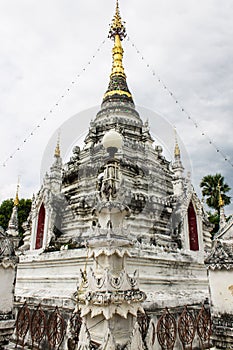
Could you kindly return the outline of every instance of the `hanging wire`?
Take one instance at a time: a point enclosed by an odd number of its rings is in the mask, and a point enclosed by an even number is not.
[[[201,127],[200,126],[197,122],[187,111],[179,101],[175,94],[172,92],[157,72],[152,68],[150,64],[146,62],[144,57],[140,51],[132,41],[128,35],[127,39],[135,50],[141,59],[141,60],[145,62],[147,68],[149,69],[153,76],[172,98],[179,109],[186,117],[189,120],[193,123],[194,127],[200,131],[201,136],[203,136],[208,142],[211,146],[215,148],[216,152],[221,155],[225,162],[226,162],[232,167],[233,167],[233,163],[229,158],[217,145],[208,135],[206,132],[202,131]]]
[[[18,153],[23,148],[24,144],[28,142],[34,135],[43,124],[43,123],[51,117],[64,99],[70,92],[74,86],[76,84],[77,84],[81,76],[83,75],[94,60],[102,48],[106,41],[106,39],[104,39],[98,47],[97,49],[91,57],[91,58],[85,65],[81,70],[79,74],[77,74],[75,78],[70,82],[61,95],[41,120],[29,133],[18,146],[0,165],[2,167],[6,167],[9,160],[13,159],[17,152]]]

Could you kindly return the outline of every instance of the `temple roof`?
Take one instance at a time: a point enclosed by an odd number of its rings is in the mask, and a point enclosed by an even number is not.
[[[216,240],[213,248],[211,254],[206,258],[205,262],[209,268],[213,270],[218,269],[226,269],[228,270],[233,268],[233,243],[220,240]]]

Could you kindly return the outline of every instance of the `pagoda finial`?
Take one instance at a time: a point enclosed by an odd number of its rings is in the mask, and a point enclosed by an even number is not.
[[[7,233],[8,235],[13,237],[13,239],[14,247],[17,248],[18,246],[19,241],[18,238],[18,215],[19,197],[18,195],[19,191],[19,176],[17,185],[16,194],[13,204],[14,204],[11,215],[8,225]]]
[[[221,191],[220,180],[219,178],[217,187],[218,191],[218,200],[219,208],[223,207],[224,205],[224,200],[222,198]]]
[[[219,216],[220,216],[219,221],[219,225],[220,231],[224,226],[225,228],[226,220],[224,209],[224,200],[222,199],[221,190],[220,181],[221,177],[218,181],[217,189],[218,191],[218,198],[219,212]]]
[[[122,65],[123,55],[124,51],[122,47],[121,42],[126,36],[126,32],[125,28],[124,23],[121,19],[118,0],[116,2],[116,9],[109,32],[109,38],[114,40],[114,46],[112,51],[113,55],[113,61],[111,77],[113,75],[123,76],[121,77],[126,78],[124,71],[123,64]]]
[[[120,15],[119,4],[118,0],[116,2],[116,9],[115,14],[113,18],[112,23],[110,27],[109,34],[109,38],[115,40],[116,36],[118,35],[120,39],[121,42],[126,36],[125,22],[123,22]]]
[[[110,77],[110,81],[107,92],[105,93],[103,103],[109,99],[114,98],[123,98],[128,100],[132,103],[133,102],[132,97],[127,85],[126,78],[122,61],[123,61],[123,55],[124,51],[122,47],[121,42],[126,36],[125,22],[123,22],[120,15],[119,4],[118,0],[116,2],[116,7],[115,14],[113,18],[111,23],[108,37],[114,41],[114,46],[112,50],[113,60],[112,67],[112,71]]]
[[[16,191],[16,195],[14,201],[14,206],[18,206],[19,204],[19,182],[20,178],[18,176],[18,181]]]
[[[58,158],[60,157],[60,129],[58,133],[57,143],[54,154],[55,157]]]
[[[175,138],[175,142],[174,155],[175,159],[180,158],[180,149],[178,143],[177,137],[177,133],[176,128],[174,128]]]

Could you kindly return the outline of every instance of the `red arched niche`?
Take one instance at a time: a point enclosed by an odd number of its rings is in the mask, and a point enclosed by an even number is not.
[[[195,210],[193,205],[191,201],[188,208],[188,218],[189,232],[190,250],[194,251],[198,251],[199,249],[198,235],[197,224],[197,220]]]
[[[38,218],[37,229],[36,238],[35,249],[39,249],[42,248],[43,243],[44,231],[45,213],[45,211],[44,204],[42,203],[40,208]]]

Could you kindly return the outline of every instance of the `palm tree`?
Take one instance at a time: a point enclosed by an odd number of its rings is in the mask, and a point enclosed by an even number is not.
[[[205,175],[201,181],[200,186],[202,189],[202,195],[206,198],[206,202],[209,207],[215,209],[219,215],[220,208],[219,201],[219,195],[221,194],[222,199],[224,203],[224,205],[229,205],[231,201],[231,197],[227,196],[225,193],[229,192],[232,189],[227,185],[229,184],[224,183],[224,177],[220,174],[218,173],[214,175]]]

